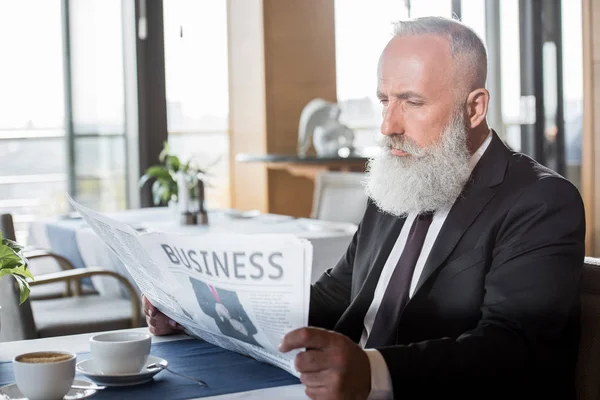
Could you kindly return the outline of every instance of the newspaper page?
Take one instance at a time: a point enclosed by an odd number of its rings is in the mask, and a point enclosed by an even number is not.
[[[294,365],[295,352],[279,353],[278,346],[285,334],[292,330],[308,325],[312,255],[312,247],[309,241],[289,234],[209,234],[189,235],[158,232],[141,233],[129,226],[83,206],[69,198],[72,205],[96,233],[116,254],[124,264],[140,289],[157,308],[184,327],[186,333],[232,351],[238,352],[279,367],[299,377]]]

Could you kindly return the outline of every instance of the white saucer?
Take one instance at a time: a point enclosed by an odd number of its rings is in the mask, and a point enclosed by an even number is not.
[[[261,214],[260,210],[251,210],[247,211],[235,210],[229,210],[224,213],[230,218],[235,219],[248,219],[257,217],[261,215]]]
[[[117,374],[113,375],[103,374],[99,369],[92,358],[77,363],[76,368],[77,372],[84,375],[99,385],[108,386],[129,386],[142,384],[151,381],[155,375],[165,368],[144,369],[138,373],[126,374]],[[168,362],[162,358],[151,356],[149,356],[146,365],[154,363],[158,364],[164,367],[168,367]]]
[[[11,384],[1,387],[0,388],[0,400],[27,400],[18,388],[16,384]],[[96,393],[96,390],[92,389],[71,389],[63,399],[66,400],[84,399],[89,397]],[[80,380],[76,379],[73,381],[73,385],[86,386],[92,387],[96,385],[88,381]]]

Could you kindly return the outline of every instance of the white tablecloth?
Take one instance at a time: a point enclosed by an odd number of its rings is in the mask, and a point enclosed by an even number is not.
[[[209,226],[183,226],[179,224],[173,211],[165,207],[128,210],[107,215],[141,230],[153,230],[171,233],[190,234],[203,234],[215,232],[250,233],[290,233],[309,240],[313,246],[313,258],[312,281],[314,282],[325,270],[334,266],[345,252],[357,227],[353,224],[338,223],[308,219],[297,219],[286,216],[270,214],[261,214],[250,217],[243,213],[225,210],[216,210],[209,213]],[[54,217],[33,222],[30,226],[29,245],[63,253],[66,247],[73,246],[68,253],[78,250],[81,257],[79,266],[96,266],[115,271],[129,278],[129,275],[124,266],[112,251],[106,246],[83,220]],[[95,289],[104,295],[123,295],[122,289],[114,279],[101,277],[92,279]],[[58,250],[56,241],[48,237],[48,229],[49,225],[73,232],[73,240],[62,241]],[[56,266],[38,266],[32,265],[32,273],[37,274],[47,272]],[[76,260],[70,260],[76,264]]]

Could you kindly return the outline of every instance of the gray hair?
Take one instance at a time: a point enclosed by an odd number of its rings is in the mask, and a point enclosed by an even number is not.
[[[443,17],[435,17],[425,17],[395,22],[393,32],[395,37],[432,34],[444,37],[449,41],[452,58],[457,61],[460,65],[457,71],[464,71],[469,80],[470,90],[485,87],[487,75],[487,52],[484,44],[480,37],[470,28],[459,21]]]

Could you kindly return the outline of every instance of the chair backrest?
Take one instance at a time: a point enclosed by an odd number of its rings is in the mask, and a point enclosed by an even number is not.
[[[0,230],[2,233],[3,238],[12,240],[16,242],[16,237],[15,232],[13,218],[11,214],[0,214]]]
[[[29,300],[25,301],[23,304],[19,305],[19,289],[16,281],[14,277],[7,275],[0,279],[0,342],[33,339],[37,338],[37,331],[31,306]]]
[[[336,222],[346,222],[358,224],[361,220],[364,214],[367,203],[367,198],[363,183],[365,179],[365,174],[356,172],[325,172],[318,175],[315,184],[315,188],[312,213],[311,217],[317,219]]]
[[[581,337],[577,370],[577,377],[576,375],[579,398],[581,400],[600,400],[600,281],[600,258],[596,258],[586,257],[583,269],[582,281],[581,304]]]

